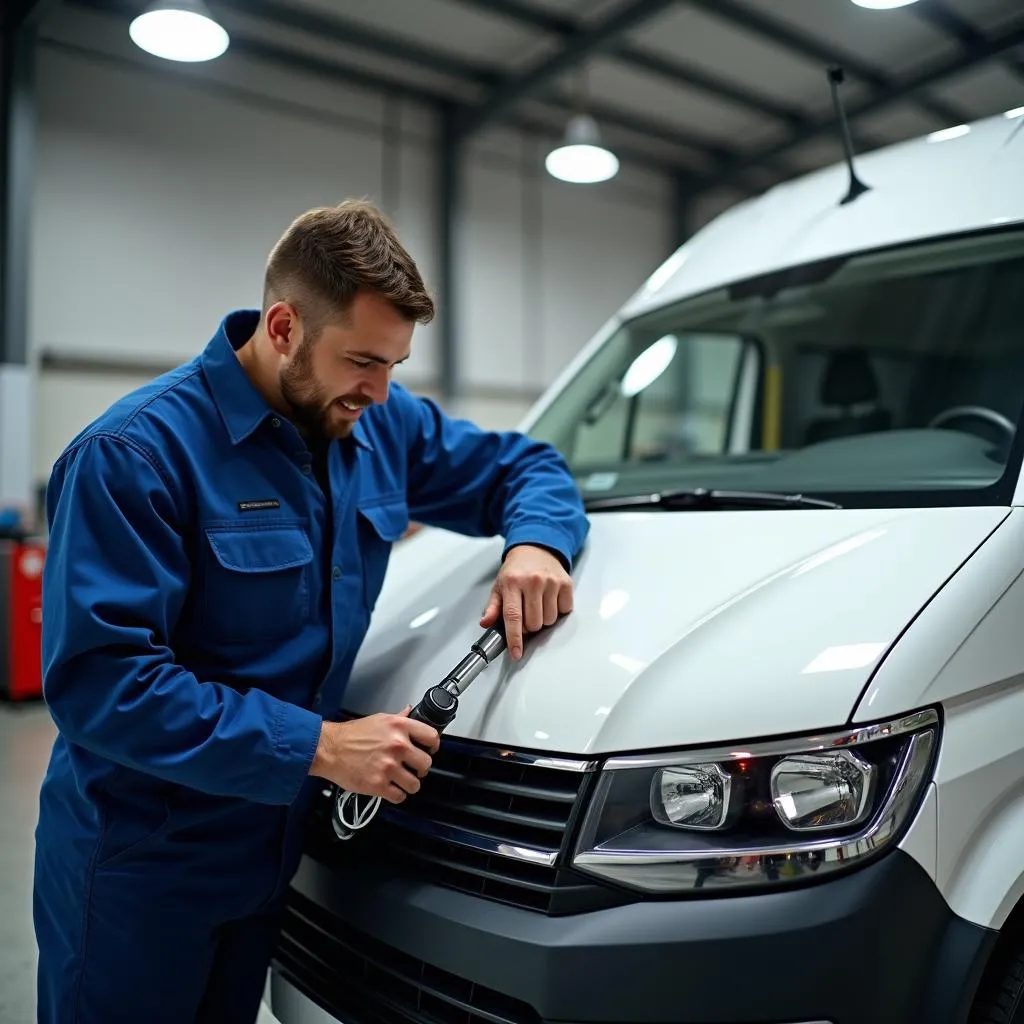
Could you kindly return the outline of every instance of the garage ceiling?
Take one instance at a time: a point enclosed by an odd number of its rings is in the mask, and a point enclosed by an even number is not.
[[[378,83],[388,91],[456,105],[455,122],[468,136],[512,123],[557,138],[577,103],[596,116],[607,142],[625,158],[660,166],[700,188],[728,185],[753,193],[796,172],[820,167],[842,155],[825,69],[840,64],[847,74],[842,91],[856,145],[861,151],[1024,105],[1024,7],[1019,0],[925,0],[891,11],[866,10],[846,0],[207,0],[230,34],[236,56]],[[68,5],[104,9],[130,16],[142,9],[144,0],[67,0]]]

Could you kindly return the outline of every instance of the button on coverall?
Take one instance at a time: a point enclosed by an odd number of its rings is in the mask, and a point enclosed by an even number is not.
[[[282,902],[300,857],[303,819],[315,781],[308,775],[323,718],[337,717],[350,671],[383,581],[391,547],[413,519],[468,534],[544,546],[571,566],[587,535],[588,523],[569,468],[552,448],[512,433],[488,432],[444,415],[436,405],[393,384],[387,402],[364,411],[350,438],[328,446],[326,490],[319,485],[308,446],[290,422],[274,414],[247,378],[233,351],[258,327],[258,310],[230,313],[199,357],[120,400],[71,443],[53,468],[46,499],[50,537],[44,577],[43,640],[45,698],[59,730],[40,795],[33,908],[39,952],[39,1024],[253,1024]]]

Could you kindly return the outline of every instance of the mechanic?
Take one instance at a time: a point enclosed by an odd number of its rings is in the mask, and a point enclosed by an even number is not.
[[[266,264],[262,309],[230,312],[198,358],[121,399],[70,443],[54,467],[46,495],[49,540],[43,599],[44,693],[58,732],[40,795],[33,908],[38,946],[38,1020],[43,1024],[254,1024],[288,883],[297,868],[309,795],[328,781],[396,804],[417,791],[440,741],[436,731],[407,717],[409,708],[338,723],[345,685],[381,587],[390,550],[414,521],[476,536],[502,536],[503,556],[480,626],[504,623],[510,657],[521,658],[524,637],[572,611],[572,568],[589,526],[572,475],[556,450],[515,433],[484,431],[390,381],[393,368],[408,358],[415,324],[429,322],[435,310],[416,266],[387,220],[369,203],[351,201],[302,214],[275,245]]]

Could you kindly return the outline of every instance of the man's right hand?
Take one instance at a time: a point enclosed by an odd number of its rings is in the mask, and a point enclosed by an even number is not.
[[[342,723],[324,722],[310,774],[325,779],[346,790],[369,796],[378,796],[393,804],[398,804],[419,790],[421,780],[432,767],[432,754],[437,752],[441,741],[437,730],[423,723],[409,718],[410,707],[400,714],[377,714]]]

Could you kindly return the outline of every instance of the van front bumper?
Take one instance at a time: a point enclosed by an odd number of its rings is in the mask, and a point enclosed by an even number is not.
[[[463,1024],[605,1024],[909,1024],[963,1024],[996,934],[956,918],[918,862],[897,849],[875,863],[843,877],[779,893],[639,903],[566,917],[550,917],[364,868],[343,875],[306,856],[292,884],[289,910],[273,965],[272,1010],[282,1024],[316,1024],[333,1019],[348,1024],[433,1024],[455,1020]]]

